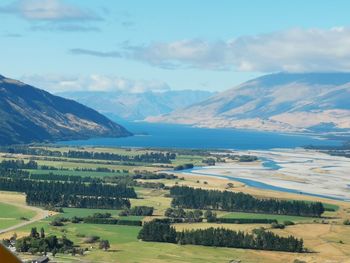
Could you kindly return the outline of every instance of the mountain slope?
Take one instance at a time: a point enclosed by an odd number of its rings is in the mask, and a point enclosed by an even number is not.
[[[115,115],[128,120],[143,120],[150,116],[157,116],[163,114],[169,113],[175,110],[186,107],[210,97],[213,93],[205,91],[185,90],[178,91],[152,92],[151,91],[142,93],[116,92],[96,92],[92,91],[88,92],[65,92],[57,93],[57,95],[71,99],[77,100],[77,101],[95,109],[100,112],[109,116]]]
[[[150,118],[149,121],[160,122],[178,123],[209,127],[223,127],[281,131],[323,131],[350,130],[350,73],[294,73],[278,73],[260,77],[244,83],[236,87],[216,95],[204,101],[175,112],[156,118]]]
[[[27,143],[35,141],[46,141],[76,139],[82,139],[92,137],[106,136],[117,137],[131,135],[125,128],[111,121],[102,115],[95,111],[74,101],[62,98],[12,79],[6,78],[0,75],[0,144]]]

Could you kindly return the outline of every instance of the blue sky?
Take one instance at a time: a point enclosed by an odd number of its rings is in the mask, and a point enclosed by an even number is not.
[[[183,0],[172,1],[150,0],[146,1],[88,0],[0,0],[0,53],[1,59],[0,74],[25,81],[29,83],[51,91],[74,90],[128,90],[136,92],[147,90],[186,89],[202,89],[214,91],[224,90],[251,78],[268,73],[282,71],[304,72],[317,71],[349,71],[350,67],[350,17],[348,13],[350,9],[350,2],[337,0],[280,1],[276,0],[235,1]]]

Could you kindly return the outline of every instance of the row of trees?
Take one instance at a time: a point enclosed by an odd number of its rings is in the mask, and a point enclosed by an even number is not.
[[[45,149],[47,148],[40,148],[24,146],[12,146],[10,147],[0,147],[1,152],[13,153],[29,155],[47,156],[56,157],[66,157],[70,158],[91,159],[109,160],[122,161],[143,162],[162,163],[168,163],[176,158],[176,154],[169,152],[165,153],[159,152],[150,152],[138,155],[123,155],[119,154],[102,152],[80,151],[75,151],[71,150],[67,152]]]
[[[118,161],[140,162],[155,163],[169,163],[176,158],[176,154],[167,152],[168,153],[156,152],[148,152],[143,154],[137,155],[122,155],[113,153],[99,152],[77,151],[73,151],[69,151],[64,153],[64,157],[72,158],[89,159],[109,160]]]
[[[199,189],[183,186],[175,186],[170,189],[170,193],[173,198],[171,206],[176,207],[196,209],[209,209],[231,211],[251,212],[260,213],[280,214],[287,215],[303,216],[320,217],[324,211],[323,203],[317,202],[292,201],[272,199],[260,199],[248,194],[225,191]]]
[[[145,171],[141,174],[142,173],[138,173],[132,176],[134,180],[135,179],[142,179],[146,180],[155,179],[153,180],[162,179],[177,179],[178,177],[172,174],[162,173],[158,173],[158,174]]]
[[[84,196],[73,194],[62,194],[61,192],[51,191],[30,191],[26,193],[26,200],[27,204],[35,206],[41,206],[64,207],[86,208],[95,209],[124,209],[130,207],[130,202],[128,199],[117,197],[91,196]]]
[[[145,206],[135,206],[129,209],[124,210],[119,213],[119,216],[152,216],[154,211],[154,209],[153,207]]]
[[[100,183],[104,182],[99,178],[96,178],[88,176],[69,175],[57,174],[52,173],[52,172],[44,174],[29,173],[29,172],[24,170],[10,169],[1,169],[0,167],[0,177],[5,177],[19,179],[29,179],[33,180],[50,181],[60,181],[81,182]]]
[[[30,174],[29,172],[24,170],[10,169],[0,168],[0,177],[7,177],[12,178],[10,177],[17,178],[29,178]]]
[[[122,184],[116,185],[117,184],[89,183],[89,184],[82,182],[69,182],[47,181],[41,181],[21,179],[9,178],[0,178],[0,190],[22,192],[46,192],[59,193],[63,195],[75,195],[92,196],[133,198],[137,197],[136,193],[134,190],[134,188],[128,187]]]
[[[144,241],[164,242],[173,243],[199,245],[218,247],[229,247],[249,249],[270,250],[276,251],[299,252],[299,253],[304,251],[303,243],[303,239],[298,239],[292,236],[286,237],[281,237],[271,232],[261,231],[256,231],[258,233],[250,234],[239,231],[240,232],[222,228],[213,228],[193,230],[189,230],[178,232],[170,224],[158,221],[152,221],[145,224],[139,233],[138,238]]]
[[[38,167],[38,166],[37,162],[31,160],[27,162],[25,162],[22,160],[3,160],[0,164],[0,168],[7,169],[37,169]]]

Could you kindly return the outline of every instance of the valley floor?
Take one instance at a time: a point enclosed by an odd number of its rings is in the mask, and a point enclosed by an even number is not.
[[[215,211],[219,217],[230,218],[256,218],[275,219],[281,222],[288,220],[293,221],[295,225],[288,226],[284,229],[274,229],[268,224],[243,224],[195,223],[183,223],[174,225],[178,231],[185,229],[203,229],[211,227],[223,227],[234,230],[248,232],[261,227],[283,236],[293,235],[304,240],[305,246],[312,253],[293,253],[244,249],[210,247],[139,241],[137,237],[141,227],[136,226],[109,225],[84,223],[74,224],[69,222],[59,227],[49,224],[57,217],[87,216],[97,212],[109,212],[114,217],[118,217],[119,210],[88,209],[82,208],[63,208],[63,213],[57,214],[27,206],[24,194],[9,192],[0,192],[0,204],[4,203],[1,211],[10,222],[0,228],[7,229],[6,233],[0,233],[0,239],[10,238],[15,232],[18,238],[28,235],[32,227],[45,228],[45,233],[60,237],[64,235],[80,247],[89,249],[83,256],[63,254],[57,254],[53,261],[58,262],[130,262],[134,263],[152,262],[156,263],[167,262],[222,262],[227,263],[235,260],[242,263],[290,263],[299,262],[318,263],[322,262],[333,263],[350,263],[350,226],[344,225],[343,221],[350,218],[350,202],[295,193],[276,191],[270,188],[253,187],[237,179],[248,179],[269,185],[292,189],[305,193],[324,195],[346,199],[350,199],[350,195],[347,186],[350,163],[348,159],[326,155],[318,152],[297,149],[293,150],[251,151],[233,152],[237,155],[256,155],[262,160],[248,163],[229,160],[210,167],[203,166],[203,160],[209,158],[194,152],[181,152],[171,164],[173,166],[192,163],[198,168],[191,171],[177,172],[178,179],[139,180],[139,182],[159,182],[168,187],[179,185],[248,193],[257,197],[312,201],[321,201],[327,208],[334,208],[334,211],[326,211],[321,218],[265,214],[241,213],[222,211]],[[49,171],[59,176],[66,174],[74,176],[104,178],[111,176],[121,177],[143,171],[159,172],[171,169],[163,164],[134,163],[133,165],[109,161],[61,157],[61,158],[19,155],[7,155],[0,157],[4,159],[22,159],[26,161],[35,157],[39,165],[56,168]],[[172,205],[168,189],[155,189],[138,186],[134,188],[139,198],[130,200],[132,206],[152,206],[155,210],[153,216],[139,218],[145,222],[164,216],[164,211]],[[99,244],[86,244],[83,237],[93,235],[109,240],[111,247],[107,252],[97,248]],[[108,152],[130,155],[145,153],[143,149],[132,150],[111,148],[84,148],[89,151]],[[101,167],[118,170],[113,173],[109,172],[85,171],[80,169]],[[37,257],[27,253],[19,253],[20,257],[25,260]],[[46,175],[48,171],[37,169],[29,172]],[[51,150],[67,151],[71,148],[52,148]],[[22,216],[27,217],[29,221],[22,222],[18,219]],[[232,182],[233,186],[228,187]]]

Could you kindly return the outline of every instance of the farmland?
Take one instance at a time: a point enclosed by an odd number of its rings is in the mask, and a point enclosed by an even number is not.
[[[350,205],[345,202],[322,199],[324,206],[327,210],[321,218],[287,215],[281,215],[214,210],[218,218],[275,219],[280,223],[291,220],[295,225],[287,226],[283,229],[273,229],[270,224],[260,224],[210,223],[205,221],[196,223],[186,222],[173,224],[177,231],[197,229],[206,229],[212,227],[222,227],[236,231],[250,233],[256,229],[264,228],[282,236],[292,235],[303,239],[307,248],[317,253],[310,254],[306,253],[300,254],[282,252],[249,250],[233,248],[220,248],[152,242],[143,242],[137,239],[141,226],[81,223],[75,223],[68,221],[75,217],[82,218],[92,216],[97,213],[110,213],[112,218],[148,222],[156,218],[164,218],[165,211],[171,206],[172,198],[169,194],[169,187],[187,185],[195,188],[224,190],[236,192],[244,192],[260,198],[281,198],[285,200],[302,200],[308,202],[319,200],[314,197],[260,190],[255,188],[247,187],[242,183],[211,177],[172,172],[178,176],[171,179],[131,179],[132,175],[167,171],[171,171],[174,166],[190,163],[197,165],[204,165],[203,160],[217,157],[208,153],[180,152],[177,157],[168,164],[133,162],[128,165],[124,164],[110,164],[105,160],[98,160],[67,158],[63,158],[58,161],[51,156],[40,156],[24,154],[2,154],[2,160],[34,160],[39,164],[38,169],[24,169],[31,174],[40,174],[44,176],[50,173],[60,176],[73,176],[97,179],[108,182],[117,182],[121,179],[127,179],[137,194],[137,198],[130,198],[131,207],[149,206],[154,208],[153,216],[138,216],[132,215],[120,216],[122,209],[91,209],[83,208],[63,207],[61,211],[51,211],[49,217],[39,219],[32,223],[1,234],[0,238],[10,238],[15,232],[18,238],[28,235],[32,227],[39,229],[44,228],[47,235],[65,236],[74,242],[77,246],[89,249],[84,255],[59,254],[55,256],[57,261],[64,262],[151,262],[228,262],[232,260],[240,260],[244,262],[293,262],[294,258],[310,262],[316,262],[325,256],[338,260],[346,260],[349,256],[350,241],[345,236],[350,236],[350,227],[343,225],[344,220],[350,218]],[[0,220],[0,229],[16,225],[21,222],[20,217],[34,218],[37,212],[18,207],[25,206],[24,195],[19,193],[9,192],[0,192],[0,200],[6,200],[6,203],[0,203],[0,210],[4,211]],[[83,150],[133,155],[150,152],[150,149],[137,150],[133,149],[89,148]],[[97,243],[86,243],[86,239],[93,236],[110,241],[110,249],[106,251],[100,250]],[[65,218],[69,219],[61,227],[50,224],[58,218]],[[64,152],[72,148],[45,147],[45,149]],[[36,257],[27,253],[19,253],[23,260]],[[96,171],[97,167],[109,168],[110,172]],[[41,169],[42,166],[51,166],[55,169]],[[227,188],[228,184],[233,182],[233,187]],[[48,159],[39,161],[38,157]],[[8,204],[10,201],[14,206]],[[157,186],[153,188],[156,182]]]

